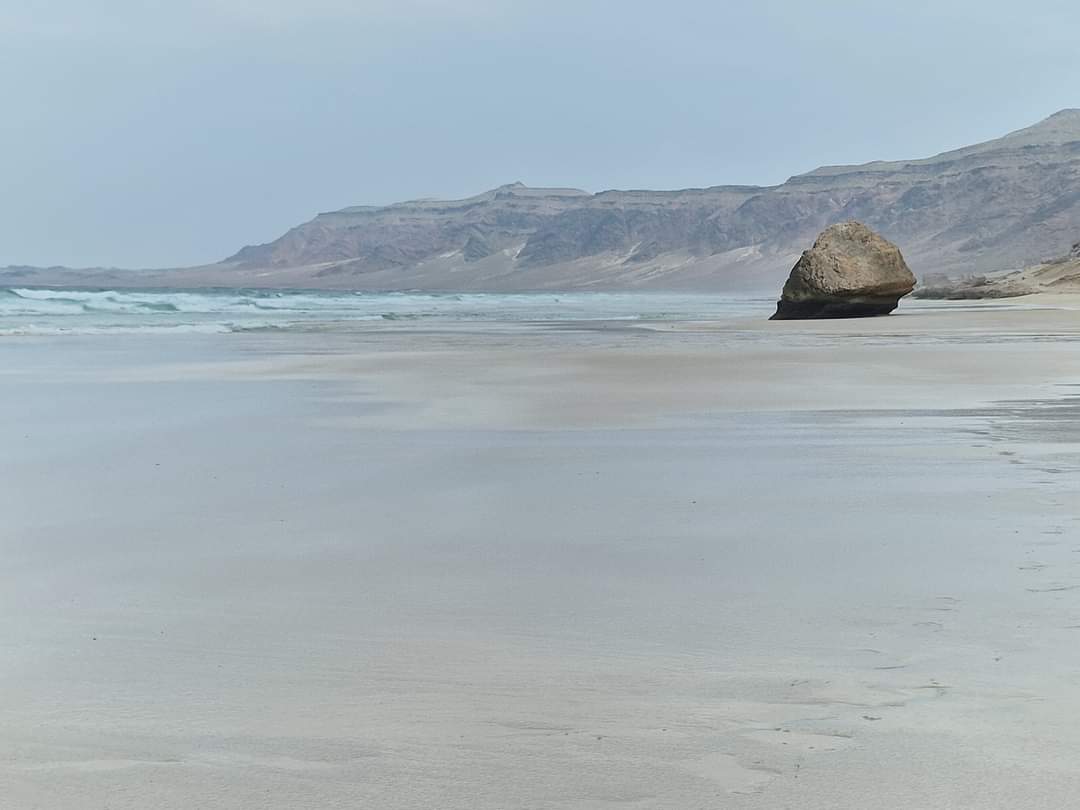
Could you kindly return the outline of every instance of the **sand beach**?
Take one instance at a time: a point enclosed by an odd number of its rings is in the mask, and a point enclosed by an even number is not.
[[[1080,399],[1080,302],[1057,296],[965,305],[907,305],[889,318],[768,323],[768,311],[714,319],[451,323],[369,321],[225,334],[97,334],[0,337],[0,796],[4,807],[55,810],[237,808],[560,808],[1065,808],[1080,789],[1080,690]]]

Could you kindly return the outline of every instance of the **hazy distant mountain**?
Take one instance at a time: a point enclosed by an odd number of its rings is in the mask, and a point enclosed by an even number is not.
[[[516,290],[564,288],[732,289],[777,286],[798,256],[829,223],[858,218],[901,246],[915,274],[987,272],[1023,266],[1063,253],[1080,238],[1080,110],[1064,110],[1034,126],[993,141],[918,160],[820,168],[773,187],[722,186],[678,191],[610,191],[594,194],[572,189],[533,189],[516,183],[459,201],[420,200],[383,207],[360,206],[322,214],[268,244],[246,247],[222,263],[199,268],[128,275],[117,272],[86,275],[103,283],[179,284],[196,285],[340,287],[369,289]],[[22,270],[19,281],[48,280],[58,272]]]

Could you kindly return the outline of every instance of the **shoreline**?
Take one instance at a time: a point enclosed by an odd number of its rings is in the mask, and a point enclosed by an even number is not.
[[[1080,475],[1074,387],[1080,380],[1080,321],[1071,310],[986,307],[843,321],[771,322],[754,318],[615,326],[371,325],[347,330],[184,336],[97,335],[0,341],[0,440],[7,456],[0,470],[0,549],[9,563],[0,574],[0,787],[13,804],[79,810],[90,804],[173,810],[228,800],[283,810],[305,805],[445,808],[722,806],[731,809],[952,806],[1067,806],[1077,789],[1074,673],[1080,670],[1080,531],[1073,497]]]

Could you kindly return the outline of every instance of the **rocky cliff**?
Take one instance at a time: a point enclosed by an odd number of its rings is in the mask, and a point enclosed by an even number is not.
[[[916,275],[985,273],[1029,265],[1066,252],[1080,231],[1080,110],[1065,110],[1031,127],[996,140],[925,159],[820,168],[773,187],[722,186],[678,191],[608,191],[594,194],[572,189],[535,189],[516,183],[458,201],[421,200],[382,207],[354,207],[319,215],[268,244],[246,247],[217,265],[138,276],[141,284],[340,287],[379,290],[394,289],[489,290],[649,288],[726,290],[774,288],[815,235],[831,224],[857,218],[900,247]],[[118,284],[116,273],[97,280]]]

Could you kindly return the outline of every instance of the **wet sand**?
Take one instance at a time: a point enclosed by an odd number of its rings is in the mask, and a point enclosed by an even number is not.
[[[684,323],[458,327],[344,326],[304,334],[20,339],[0,342],[0,606],[0,797],[16,808],[471,808],[1066,808],[1079,789],[1080,541],[1076,494],[1080,473],[1080,311],[985,305],[968,310],[922,311],[865,321]]]

